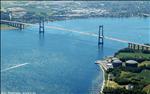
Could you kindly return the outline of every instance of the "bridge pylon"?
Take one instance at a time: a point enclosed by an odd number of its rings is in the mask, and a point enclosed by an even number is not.
[[[104,36],[103,29],[103,25],[100,25],[99,27],[98,40],[98,45],[103,45],[104,43]]]
[[[44,25],[44,18],[40,17],[39,22],[39,33],[43,33],[43,35],[45,30]]]

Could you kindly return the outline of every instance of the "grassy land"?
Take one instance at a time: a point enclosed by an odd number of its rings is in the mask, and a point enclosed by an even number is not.
[[[1,29],[0,27],[1,30],[5,30],[16,29],[15,27],[10,26],[3,24],[1,24]]]
[[[116,88],[120,88],[122,86],[120,85],[114,81],[107,80],[106,85],[106,87]]]
[[[138,64],[139,67],[144,66],[150,66],[150,61],[145,61],[143,62]]]
[[[144,91],[148,94],[150,94],[150,84],[146,86],[143,88],[143,92]]]
[[[121,78],[129,78],[135,75],[130,72],[121,71],[120,79]]]
[[[122,58],[126,58],[127,60],[127,58],[132,59],[139,58],[137,59],[143,58],[147,60],[148,59],[150,59],[150,54],[141,53],[135,52],[137,53],[125,52],[121,52],[117,54],[116,57],[122,59]]]
[[[141,81],[142,82],[149,83],[150,85],[150,77],[149,79],[150,75],[150,71],[148,70],[144,70],[140,73],[135,73],[122,71],[120,77],[120,78],[124,78],[128,80],[135,80],[136,79]]]
[[[150,70],[146,69],[145,69],[138,73],[128,72],[130,71],[126,71],[119,69],[121,70],[121,74],[120,72],[119,76],[118,76],[113,79],[117,79],[118,80],[109,81],[111,80],[106,80],[105,87],[115,89],[122,88],[122,89],[126,86],[124,85],[132,84],[135,86],[133,87],[137,87],[139,91],[140,90],[145,92],[149,92],[146,94],[150,94],[150,85],[149,87],[150,83]],[[140,65],[144,65],[150,63],[150,61],[145,61],[139,64]],[[119,84],[121,83],[125,83],[125,82],[129,84]],[[129,94],[128,92],[127,94]],[[134,89],[135,91],[135,88]]]
[[[124,91],[121,91],[121,94],[131,94],[132,90],[134,93],[133,92],[132,94],[150,94],[150,53],[148,52],[137,51],[137,50],[131,52],[130,49],[121,49],[121,51],[118,51],[115,55],[115,56],[124,62],[127,60],[136,60],[138,63],[138,67],[133,68],[129,68],[124,66],[116,68],[111,69],[106,72],[109,74],[113,74],[114,76],[113,81],[107,80],[106,81],[105,87],[104,91],[113,92],[117,92],[119,89]],[[127,85],[130,84],[134,86],[134,88],[130,90],[128,90],[124,89],[125,85]],[[116,94],[114,93],[108,93],[111,94]],[[124,92],[128,92],[129,93],[124,93]],[[106,92],[105,94],[107,94]]]
[[[139,78],[144,78],[142,80],[143,82],[148,83],[150,84],[150,70],[144,70],[140,73],[139,73],[135,75]]]

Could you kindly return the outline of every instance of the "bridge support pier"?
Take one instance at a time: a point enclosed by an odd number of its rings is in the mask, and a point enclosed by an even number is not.
[[[144,51],[144,46],[142,46],[142,51]]]
[[[140,46],[138,44],[137,47],[138,51],[140,48]]]
[[[45,30],[44,25],[44,18],[41,18],[40,16],[39,25],[39,33],[43,33],[43,35]]]
[[[19,25],[20,27],[20,24],[15,24],[14,22],[13,27],[19,28],[20,29]]]
[[[146,47],[146,51],[150,50],[149,49],[149,47]]]
[[[136,45],[134,43],[133,45],[133,49],[135,50],[136,49]]]
[[[143,45],[131,43],[128,43],[128,48],[133,50],[142,51],[150,51],[150,46]]]
[[[131,43],[128,43],[128,48],[131,48]]]
[[[17,24],[13,23],[13,27],[16,27],[16,25]]]
[[[5,20],[1,20],[1,22],[0,23],[5,24],[9,26],[11,26],[17,28],[21,30],[25,28],[24,27],[25,24],[21,22],[9,21]]]
[[[25,24],[22,24],[22,28],[23,30],[25,26],[23,25]]]
[[[104,43],[104,38],[103,40],[104,36],[103,29],[103,25],[100,25],[99,27],[98,40],[98,45],[103,45]]]

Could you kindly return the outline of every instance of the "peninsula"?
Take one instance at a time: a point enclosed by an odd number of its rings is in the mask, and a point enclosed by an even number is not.
[[[120,50],[116,53],[115,53],[114,57],[107,57],[103,60],[99,61],[97,61],[97,64],[101,64],[100,65],[104,71],[105,80],[104,82],[104,86],[102,86],[102,94],[150,94],[150,78],[149,80],[150,74],[150,48],[146,50],[141,50],[143,49],[137,50],[136,49],[134,50],[129,48],[125,48]]]

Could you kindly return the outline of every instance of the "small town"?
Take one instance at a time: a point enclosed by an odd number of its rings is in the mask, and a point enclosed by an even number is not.
[[[97,4],[97,2],[91,1],[91,3],[86,2],[82,1],[78,2],[70,1],[61,3],[44,1],[40,2],[31,2],[21,1],[23,2],[14,1],[10,3],[9,1],[2,1],[1,8],[1,15],[2,19],[9,19],[10,15],[12,20],[15,19],[13,20],[28,22],[26,21],[34,23],[38,21],[38,17],[36,16],[43,15],[45,18],[45,20],[50,21],[62,20],[69,19],[89,18],[94,17],[150,17],[150,13],[149,10],[150,10],[149,6],[150,2],[142,2],[144,1],[138,2],[104,2],[106,1]],[[45,6],[42,7],[40,6],[41,4]],[[48,12],[43,12],[45,10]],[[113,6],[111,7],[108,6]],[[42,12],[41,14],[39,13]],[[34,5],[34,9],[33,7]]]

